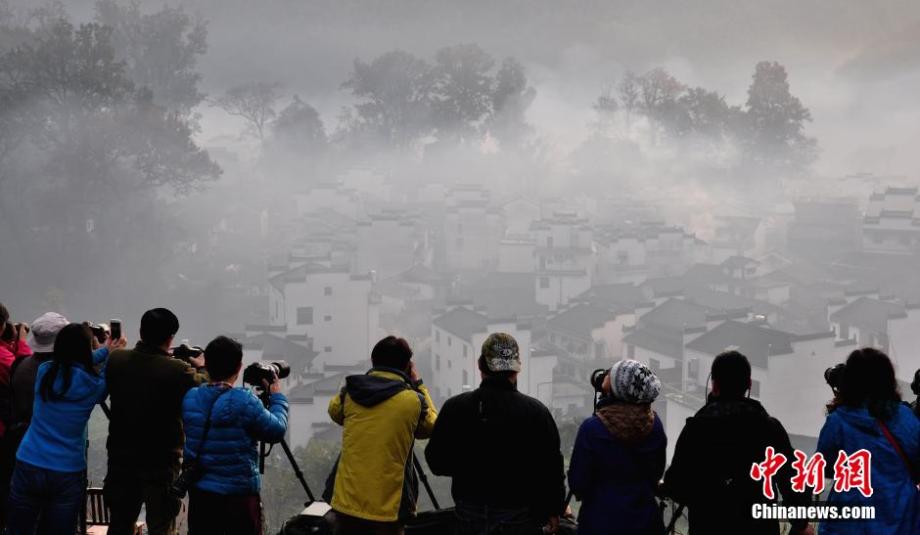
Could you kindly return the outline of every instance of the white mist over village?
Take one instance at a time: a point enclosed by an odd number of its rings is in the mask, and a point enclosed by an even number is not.
[[[920,105],[914,96],[920,74],[920,7],[914,2],[589,2],[243,1],[0,0],[0,299],[16,321],[28,322],[48,311],[99,323],[122,317],[129,347],[138,341],[141,314],[152,307],[169,307],[181,323],[174,341],[202,347],[219,334],[242,343],[243,364],[284,360],[292,369],[279,388],[289,404],[285,437],[314,491],[320,490],[342,447],[342,426],[329,416],[347,378],[370,370],[372,348],[388,334],[406,339],[435,407],[481,386],[480,353],[490,333],[509,333],[518,343],[521,366],[516,389],[546,406],[558,427],[566,467],[581,423],[597,410],[592,373],[627,358],[644,364],[662,383],[652,408],[664,427],[667,464],[686,421],[707,403],[715,357],[736,350],[751,362],[750,395],[784,426],[793,447],[813,454],[833,396],[824,374],[860,347],[878,348],[890,357],[903,401],[914,401],[910,385],[920,364]],[[304,500],[279,447],[268,459],[262,490],[267,532],[275,533]],[[88,479],[100,485],[106,474],[106,419],[96,410],[89,422]],[[430,477],[440,506],[453,504],[449,478]],[[422,491],[419,508],[431,507]]]

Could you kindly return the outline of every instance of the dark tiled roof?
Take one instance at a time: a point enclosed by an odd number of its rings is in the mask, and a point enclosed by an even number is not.
[[[547,330],[557,332],[587,341],[591,341],[591,331],[616,318],[616,312],[609,309],[590,304],[578,304],[557,314],[547,321]]]
[[[706,326],[708,316],[712,311],[706,307],[683,300],[675,299],[670,299],[659,306],[642,315],[637,322],[639,326],[652,325],[678,331],[697,328]]]
[[[886,333],[889,319],[903,318],[907,316],[904,306],[899,304],[886,302],[865,297],[861,297],[833,313],[830,317],[831,321],[868,329],[877,333]]]
[[[768,356],[789,354],[793,352],[792,342],[797,338],[789,333],[755,325],[733,321],[726,321],[687,344],[687,348],[714,356],[728,349],[735,349],[747,356],[753,366],[766,369]]]
[[[669,333],[651,329],[636,328],[623,338],[624,343],[636,346],[653,352],[662,355],[678,359],[682,358],[683,350],[683,335],[680,333]]]
[[[722,262],[721,266],[730,269],[739,269],[754,265],[759,265],[759,261],[743,256],[736,255],[728,258]]]
[[[463,296],[471,300],[477,306],[485,308],[490,318],[502,318],[544,316],[547,311],[547,307],[538,303],[536,299],[536,275],[528,273],[499,273],[493,272],[474,282],[462,285],[458,292]]]
[[[465,341],[471,341],[473,334],[484,332],[488,329],[488,320],[486,316],[463,307],[457,307],[439,316],[432,321],[434,325],[456,336]]]
[[[624,283],[620,284],[613,284],[594,286],[574,298],[573,301],[591,303],[598,306],[613,308],[618,308],[622,310],[633,310],[641,305],[647,304],[645,295],[640,288],[631,283]]]

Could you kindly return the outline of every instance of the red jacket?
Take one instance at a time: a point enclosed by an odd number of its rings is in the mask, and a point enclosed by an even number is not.
[[[28,357],[32,355],[32,350],[24,340],[19,340],[15,347],[6,342],[0,341],[0,438],[5,434],[7,420],[9,416],[10,378],[11,367],[16,358],[24,357]]]

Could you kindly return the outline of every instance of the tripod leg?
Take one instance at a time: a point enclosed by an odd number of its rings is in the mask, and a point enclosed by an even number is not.
[[[427,475],[423,469],[417,457],[415,457],[414,453],[410,452],[413,457],[414,467],[419,478],[422,482],[436,511],[441,509],[438,502],[429,483]]]
[[[283,438],[280,443],[289,461],[296,476],[306,493],[309,499],[309,503],[316,501],[316,500],[310,489],[308,484],[305,479],[304,475],[299,466],[286,441]]]

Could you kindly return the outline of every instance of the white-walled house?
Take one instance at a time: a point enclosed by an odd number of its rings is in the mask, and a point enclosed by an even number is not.
[[[760,401],[774,417],[778,418],[790,434],[816,437],[826,417],[825,405],[832,394],[824,379],[824,370],[841,361],[841,349],[836,345],[833,332],[822,332],[806,335],[797,335],[769,328],[759,324],[725,321],[687,344],[682,373],[683,372],[687,389],[698,395],[705,395],[707,380],[714,358],[723,351],[736,350],[748,357],[752,367],[751,397]]]
[[[564,305],[572,298],[588,290],[591,286],[596,270],[596,253],[593,241],[593,230],[585,219],[580,218],[574,213],[556,212],[553,217],[541,219],[532,225],[530,234],[536,245],[533,253],[536,264],[537,284],[537,301],[554,311]]]
[[[371,276],[352,275],[348,268],[328,266],[315,263],[301,264],[270,278],[269,307],[270,322],[274,325],[285,325],[288,333],[305,335],[313,341],[313,348],[318,354],[312,364],[312,371],[322,372],[327,365],[354,365],[367,359],[373,346],[381,336],[379,328],[379,298],[374,291]]]
[[[851,341],[855,347],[874,347],[887,353],[895,364],[896,374],[900,380],[910,383],[916,370],[920,367],[920,305],[912,304],[908,305],[861,296],[844,305],[833,306],[829,319],[838,341]]]
[[[917,187],[905,188],[888,187],[883,193],[874,193],[870,198],[863,222],[863,248],[867,251],[890,254],[916,254],[920,249],[920,191]]]
[[[505,232],[502,211],[492,206],[490,192],[478,186],[457,186],[448,191],[441,232],[442,257],[444,269],[455,271],[493,269],[498,265],[499,255],[499,244]]]
[[[632,327],[635,323],[635,313],[613,309],[586,303],[577,303],[551,316],[547,322],[546,329],[551,346],[559,348],[569,356],[587,361],[598,360],[619,360],[623,355],[623,335],[625,327]]]
[[[518,377],[518,388],[522,393],[541,398],[549,405],[551,392],[543,385],[552,384],[552,371],[555,366],[555,356],[549,353],[531,352],[531,326],[513,321],[491,320],[484,314],[466,306],[453,306],[433,320],[431,329],[431,368],[433,376],[429,384],[432,388],[432,392],[438,399],[443,400],[459,393],[477,388],[480,382],[478,363],[482,345],[490,333],[504,332],[514,337],[518,344],[522,363],[522,370]]]

